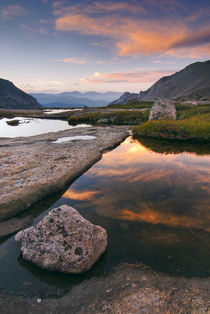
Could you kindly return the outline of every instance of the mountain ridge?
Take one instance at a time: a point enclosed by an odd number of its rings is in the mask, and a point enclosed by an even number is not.
[[[36,99],[15,86],[11,81],[0,78],[0,108],[9,109],[41,109],[42,107],[37,101]]]
[[[156,82],[148,89],[146,91],[142,91],[138,94],[133,94],[126,92],[119,98],[113,101],[111,104],[125,104],[129,100],[134,99],[140,101],[148,101],[153,100],[157,97],[176,100],[187,100],[191,99],[195,100],[205,98],[210,99],[210,60],[202,62],[196,62],[191,64],[187,66],[181,70],[169,76],[162,77]]]
[[[44,107],[51,107],[55,106],[60,107],[76,107],[85,107],[83,106],[96,107],[105,106],[117,97],[118,97],[122,94],[121,93],[115,92],[108,92],[102,93],[91,91],[82,93],[77,91],[74,91],[70,92],[64,92],[56,94],[37,93],[33,93],[29,94],[31,95],[37,99]]]

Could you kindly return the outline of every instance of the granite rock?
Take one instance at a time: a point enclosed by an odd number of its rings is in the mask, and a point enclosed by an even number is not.
[[[67,205],[63,205],[50,211],[37,225],[19,232],[14,239],[21,243],[21,250],[24,259],[33,263],[45,269],[53,271],[58,271],[68,273],[82,273],[90,269],[94,263],[98,260],[102,253],[106,250],[107,242],[107,234],[106,230],[99,226],[93,224],[81,216],[77,211],[77,210]]]
[[[152,107],[150,111],[149,120],[176,120],[176,109],[172,101],[160,99],[161,98],[157,98]]]

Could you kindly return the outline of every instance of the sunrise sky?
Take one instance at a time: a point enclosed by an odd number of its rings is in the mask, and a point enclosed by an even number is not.
[[[159,78],[173,73],[194,62],[210,59],[210,0],[142,0],[120,1],[85,1],[19,0],[0,0],[0,31],[1,35],[0,54],[0,77],[13,81],[15,85],[27,92],[37,91],[54,92],[71,91],[75,90],[84,91],[92,90],[99,91],[139,92],[148,88]]]

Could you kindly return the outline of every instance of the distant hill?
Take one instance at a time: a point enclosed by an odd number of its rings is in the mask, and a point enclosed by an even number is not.
[[[134,100],[138,99],[139,94],[135,93],[133,93],[125,92],[124,94],[120,96],[117,100],[113,100],[115,101],[111,102],[110,106],[112,104],[124,104],[131,100],[136,99]]]
[[[86,106],[91,107],[96,107],[105,106],[117,97],[119,97],[122,93],[112,92],[100,93],[91,91],[89,92],[81,93],[77,91],[72,91],[74,92],[65,92],[57,94],[34,93],[30,94],[37,99],[44,107],[82,107]]]
[[[4,79],[0,79],[0,108],[13,109],[38,109],[42,107],[36,100],[36,99],[21,90],[14,85],[13,83],[9,81]]]
[[[136,94],[136,100],[143,101],[153,100],[157,97],[165,98],[167,99],[182,100],[197,99],[195,100],[204,99],[210,99],[210,60],[203,62],[197,62],[189,65],[180,71],[172,75],[164,77],[160,79],[147,90]],[[125,104],[129,100],[130,100],[133,94],[128,93],[124,93],[120,98],[112,102],[118,104],[118,103]],[[121,101],[124,99],[124,102]]]

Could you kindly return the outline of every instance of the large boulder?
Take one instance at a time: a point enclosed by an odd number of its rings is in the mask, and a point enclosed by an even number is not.
[[[21,249],[23,258],[45,269],[53,271],[58,271],[68,273],[81,273],[90,269],[93,264],[97,261],[106,248],[107,244],[107,234],[106,230],[99,226],[93,224],[84,218],[73,208],[67,205],[63,205],[50,211],[37,225],[19,232],[14,239],[21,243]]]
[[[176,109],[172,101],[160,99],[161,98],[157,98],[152,107],[150,111],[149,118],[149,120],[176,120]]]

